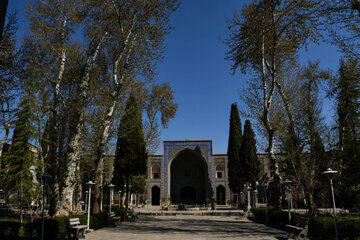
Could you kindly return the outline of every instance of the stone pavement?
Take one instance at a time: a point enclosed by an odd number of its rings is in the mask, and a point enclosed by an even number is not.
[[[162,240],[176,240],[225,239],[281,239],[285,240],[287,235],[286,232],[279,230],[260,224],[255,223],[237,216],[205,216],[187,215],[165,216],[142,216],[135,222],[123,222],[119,227],[105,228],[86,234],[86,240],[107,240],[120,239],[143,240],[149,240],[153,239]]]

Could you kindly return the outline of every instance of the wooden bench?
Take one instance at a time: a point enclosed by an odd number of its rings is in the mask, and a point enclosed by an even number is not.
[[[85,238],[85,230],[87,229],[87,225],[80,225],[80,221],[79,218],[70,218],[66,220],[66,224],[67,230],[68,239],[74,239]]]
[[[295,217],[294,221],[294,225],[290,225],[290,224],[284,226],[288,228],[289,231],[288,240],[289,238],[294,239],[306,239],[308,231],[308,218],[302,217]]]

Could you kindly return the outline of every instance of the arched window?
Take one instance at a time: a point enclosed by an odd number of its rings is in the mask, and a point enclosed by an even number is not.
[[[223,178],[224,178],[224,171],[225,169],[223,164],[219,164],[217,165],[216,166],[216,178],[220,179]]]
[[[156,164],[152,166],[152,179],[159,179],[160,177],[160,166]]]

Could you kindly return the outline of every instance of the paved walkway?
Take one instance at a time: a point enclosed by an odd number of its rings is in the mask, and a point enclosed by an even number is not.
[[[205,216],[183,215],[175,216],[140,216],[140,219],[135,222],[123,222],[119,227],[105,228],[86,234],[86,240],[107,240],[120,239],[143,240],[149,240],[153,239],[160,240],[174,240],[227,239],[281,239],[285,240],[287,234],[282,231],[268,227],[264,225],[255,223],[237,216]]]

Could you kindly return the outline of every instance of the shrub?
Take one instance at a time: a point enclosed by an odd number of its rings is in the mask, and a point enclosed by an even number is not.
[[[269,208],[268,211],[268,225],[278,228],[284,228],[285,225],[289,223],[288,212],[277,209],[273,209]],[[254,221],[265,224],[266,220],[266,208],[252,208],[251,211],[253,213],[254,217]],[[291,213],[291,221],[293,225],[294,223],[294,219],[299,216],[303,216],[303,215],[296,213]]]
[[[280,227],[285,225],[288,224],[288,212],[277,209],[273,209],[269,208],[268,211],[268,224],[272,226]],[[263,223],[267,222],[266,221],[266,208],[252,208],[251,211],[253,214],[256,222]],[[296,214],[292,213],[292,217],[294,218],[299,214]]]
[[[44,231],[44,239],[64,239],[66,235],[66,220],[70,218],[79,218],[80,224],[85,225],[87,224],[87,215],[74,215],[76,216],[58,217],[51,218],[45,219],[44,226],[45,226]],[[42,219],[38,218],[32,223],[27,223],[25,226],[25,232],[28,237],[33,237],[35,238],[41,236],[41,229]],[[98,214],[92,214],[90,222],[90,228],[97,229],[101,228],[106,226],[107,220],[107,213],[103,212]],[[18,237],[18,234],[14,235]],[[16,228],[19,229],[19,227]]]
[[[108,219],[108,214],[106,212],[102,212],[97,214],[92,214],[91,217],[90,224],[90,228],[95,229],[97,229],[105,227]],[[86,224],[86,223],[87,222],[83,223]],[[87,215],[86,218],[87,220]]]
[[[335,238],[334,217],[317,216],[319,217],[311,217],[309,221],[309,236],[314,239],[331,239]],[[338,220],[338,230],[339,238],[341,239],[356,240],[354,239],[360,240],[360,217],[339,217]]]
[[[9,221],[0,221],[0,237],[7,236],[7,238],[6,239],[11,237],[12,236],[18,236],[19,232],[20,224],[19,222]]]

